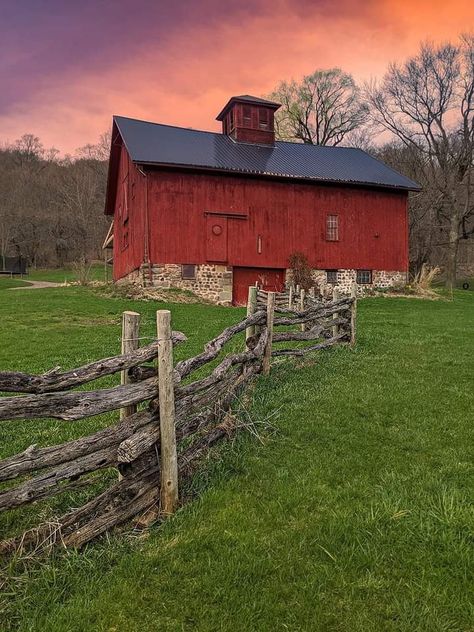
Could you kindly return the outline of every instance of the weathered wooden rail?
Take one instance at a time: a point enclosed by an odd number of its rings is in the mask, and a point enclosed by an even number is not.
[[[197,460],[217,441],[233,431],[227,412],[236,396],[260,373],[269,375],[272,356],[299,356],[338,344],[355,344],[356,296],[340,297],[324,303],[311,296],[297,295],[293,290],[280,295],[250,287],[247,318],[227,328],[206,344],[202,353],[173,364],[173,347],[187,339],[181,332],[171,332],[170,311],[157,311],[157,340],[139,348],[139,313],[124,312],[122,354],[62,372],[57,368],[42,375],[0,371],[0,391],[22,394],[0,397],[0,420],[55,418],[73,422],[93,415],[120,409],[120,418],[116,424],[84,437],[53,446],[43,447],[32,444],[22,452],[0,461],[0,512],[13,509],[92,484],[91,474],[111,468],[119,470],[118,480],[83,505],[0,543],[0,553],[48,551],[55,544],[78,547],[114,527],[135,517],[142,526],[173,512],[179,502],[179,479],[190,476]],[[241,352],[224,355],[208,374],[193,376],[201,368],[220,357],[226,344],[245,331],[245,346]],[[120,371],[122,384],[109,388],[76,391],[69,390]],[[148,406],[137,411],[137,405],[145,402]]]

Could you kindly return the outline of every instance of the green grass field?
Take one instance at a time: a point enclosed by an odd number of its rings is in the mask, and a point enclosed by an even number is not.
[[[30,631],[282,631],[378,632],[383,631],[470,632],[474,629],[473,476],[472,421],[474,417],[474,293],[458,291],[453,302],[374,298],[359,301],[357,349],[342,348],[302,361],[276,363],[269,378],[260,378],[244,411],[262,431],[262,442],[245,433],[219,448],[203,465],[190,490],[195,496],[170,521],[141,538],[129,533],[104,539],[82,551],[59,554],[37,565],[8,567],[0,629]],[[59,364],[65,368],[117,352],[120,344],[120,313],[127,308],[142,313],[144,339],[154,335],[154,312],[165,305],[99,297],[92,289],[75,287],[12,293],[0,285],[1,368],[41,372]],[[114,419],[112,415],[70,424],[58,421],[0,422],[0,440],[2,457],[23,449],[32,443],[47,444],[84,434]],[[190,341],[176,349],[178,359],[197,352],[205,341],[242,316],[242,310],[204,305],[171,305],[174,328],[186,332]],[[0,527],[6,534],[65,506],[67,498],[4,516]]]
[[[16,276],[12,278],[6,275],[0,275],[0,289],[5,289],[9,287],[18,287],[22,285],[28,285],[27,281],[34,281],[39,280],[59,283],[74,282],[78,280],[78,273],[73,267],[65,269],[61,268],[55,269],[29,269],[28,274],[20,278]],[[105,281],[105,270],[103,264],[93,264],[90,269],[88,277],[90,281]],[[107,271],[108,280],[110,280],[112,271],[109,265]]]

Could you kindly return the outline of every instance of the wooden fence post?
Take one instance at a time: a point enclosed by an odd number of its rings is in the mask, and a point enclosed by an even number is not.
[[[121,353],[125,354],[138,349],[139,347],[139,337],[140,315],[139,313],[131,311],[124,311],[122,314],[122,330]],[[136,405],[130,405],[120,409],[120,418],[121,420],[135,413],[137,409]],[[121,371],[121,385],[131,383],[128,374],[128,370]]]
[[[304,310],[305,292],[304,288],[300,289],[299,302],[299,311],[301,312],[305,311]],[[304,332],[306,327],[306,323],[301,323],[300,328],[302,332]]]
[[[273,327],[274,318],[275,300],[275,292],[268,292],[267,301],[267,319],[266,324],[268,333],[268,337],[266,345],[264,352],[263,363],[263,374],[267,376],[270,372],[270,365],[272,349]]]
[[[338,300],[340,295],[338,289],[335,287],[333,287],[332,298],[333,302]],[[339,332],[339,328],[337,324],[332,327],[332,334],[333,338],[337,336]],[[339,313],[335,312],[334,314],[333,312],[333,320],[337,320],[339,317]]]
[[[257,308],[257,286],[249,286],[248,290],[247,317],[255,313]],[[254,324],[246,328],[245,338],[247,343],[248,339],[256,334],[256,328]]]
[[[293,285],[290,285],[289,288],[289,295],[288,308],[290,309],[292,308],[293,300]]]
[[[357,306],[357,284],[353,282],[351,290],[351,296],[354,300],[351,306],[351,312],[350,333],[350,346],[354,347],[356,340],[356,328]]]
[[[173,379],[173,345],[171,337],[171,312],[167,310],[158,310],[157,315],[158,355],[158,376],[160,423],[161,457],[160,461],[161,471],[161,508],[164,514],[171,514],[175,511],[178,500],[178,475],[176,441],[175,424],[174,388]]]

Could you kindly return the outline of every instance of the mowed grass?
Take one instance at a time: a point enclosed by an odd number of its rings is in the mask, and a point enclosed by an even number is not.
[[[456,291],[454,302],[375,298],[358,302],[358,345],[354,351],[342,348],[301,361],[276,362],[269,378],[260,378],[241,414],[251,419],[262,434],[262,442],[243,432],[231,443],[224,444],[205,462],[188,493],[197,495],[171,519],[141,539],[127,533],[102,540],[80,552],[61,553],[44,563],[8,569],[12,577],[5,592],[4,628],[33,631],[173,631],[177,630],[300,631],[472,631],[474,627],[473,485],[472,446],[474,350],[474,294]],[[59,365],[67,367],[115,352],[119,346],[121,310],[133,309],[142,313],[144,339],[154,334],[154,312],[165,305],[104,298],[85,288],[60,288],[30,292],[0,291],[1,367],[37,372]],[[178,358],[197,352],[205,341],[242,316],[242,310],[201,305],[171,305],[174,328],[186,332],[190,341],[175,350]],[[113,420],[113,416],[79,422],[1,422],[3,456],[22,449],[31,443],[45,444],[85,433]],[[6,529],[31,520],[31,514],[24,510]]]
[[[15,275],[11,277],[7,275],[0,275],[0,290],[14,287],[27,286],[29,281],[46,281],[58,283],[74,282],[78,281],[79,277],[78,271],[72,267],[68,268],[41,269],[29,268],[27,274],[21,277]],[[107,273],[103,264],[97,263],[90,266],[88,277],[89,281],[106,281],[111,279],[112,271],[111,266],[107,266]]]

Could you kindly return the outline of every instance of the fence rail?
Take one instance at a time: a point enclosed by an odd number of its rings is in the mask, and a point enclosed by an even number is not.
[[[202,353],[173,364],[173,347],[187,339],[181,332],[171,332],[171,314],[165,310],[157,312],[157,340],[135,350],[138,333],[139,314],[124,313],[122,336],[122,354],[62,372],[57,368],[42,375],[0,371],[0,391],[22,394],[0,398],[0,420],[55,418],[74,421],[109,411],[121,409],[120,419],[116,424],[84,437],[53,446],[39,447],[32,445],[22,452],[0,461],[0,482],[15,481],[14,485],[0,492],[0,511],[6,511],[91,484],[91,474],[114,467],[120,472],[119,478],[94,498],[58,518],[42,523],[20,535],[0,542],[0,553],[6,554],[18,551],[43,552],[58,544],[78,547],[108,530],[138,516],[142,526],[173,512],[178,504],[178,479],[190,476],[197,460],[216,442],[233,431],[227,413],[236,395],[260,373],[270,374],[272,356],[300,356],[341,343],[353,345],[355,341],[356,295],[323,303],[311,296],[291,290],[283,294],[267,293],[251,286],[246,318],[228,327],[205,345]],[[192,377],[199,369],[220,358],[226,344],[245,331],[245,345],[242,351],[224,355],[207,375]],[[84,391],[69,390],[99,378],[121,372],[121,384],[115,387]],[[137,411],[135,406],[147,401],[147,408]]]

